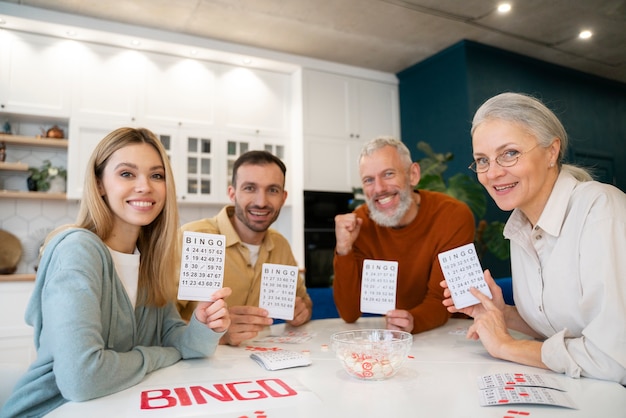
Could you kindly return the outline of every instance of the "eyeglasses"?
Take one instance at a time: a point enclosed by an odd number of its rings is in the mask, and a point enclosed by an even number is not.
[[[524,152],[522,152],[515,150],[509,150],[505,151],[499,155],[495,159],[496,163],[502,167],[510,167],[515,165],[518,161],[521,156],[528,153],[539,146],[538,144]],[[471,163],[468,168],[476,173],[484,173],[488,171],[490,166],[490,162],[489,158],[484,157],[480,157]]]

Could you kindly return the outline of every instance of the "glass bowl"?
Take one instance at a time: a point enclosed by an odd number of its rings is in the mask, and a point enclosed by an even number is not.
[[[331,336],[331,346],[339,360],[348,374],[359,379],[368,380],[382,380],[387,379],[395,375],[404,363],[412,346],[413,336],[409,332],[381,329],[362,329],[337,332]]]

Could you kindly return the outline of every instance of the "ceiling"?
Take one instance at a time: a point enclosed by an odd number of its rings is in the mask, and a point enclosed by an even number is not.
[[[439,52],[463,39],[471,40],[606,78],[626,83],[626,0],[510,0],[513,10],[504,16],[496,11],[498,0],[105,0],[8,0],[0,3],[10,3],[89,17],[266,49],[385,72],[396,73]],[[592,39],[579,40],[577,35],[583,28],[593,31]]]

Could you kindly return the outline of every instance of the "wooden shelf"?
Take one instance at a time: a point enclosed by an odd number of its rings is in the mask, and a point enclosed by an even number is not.
[[[60,193],[38,192],[21,191],[9,190],[0,190],[0,198],[32,199],[57,200],[67,200],[67,196],[66,193]]]
[[[19,162],[0,162],[0,170],[10,171],[14,171],[27,172],[28,170],[28,164],[23,163]]]
[[[34,274],[16,274],[0,275],[0,282],[14,282],[33,281],[35,280],[36,274],[32,273]]]
[[[58,139],[44,138],[15,135],[0,134],[0,142],[4,142],[8,144],[42,147],[61,148],[68,148],[68,139]]]

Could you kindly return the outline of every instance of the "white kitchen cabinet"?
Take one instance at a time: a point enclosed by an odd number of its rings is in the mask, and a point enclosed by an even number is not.
[[[75,117],[71,119],[69,131],[68,164],[67,199],[81,199],[83,195],[84,180],[88,162],[92,153],[99,141],[111,132],[116,129],[124,126],[137,127],[135,123],[124,119]]]
[[[148,126],[153,122],[192,123],[206,125],[214,125],[215,121],[217,89],[216,72],[216,64],[205,61],[188,59],[152,53],[144,53],[143,82],[139,98],[139,118]]]
[[[286,159],[286,145],[281,139],[265,137],[260,135],[249,135],[231,132],[227,133],[216,131],[209,126],[196,126],[182,123],[175,125],[154,124],[151,128],[160,139],[167,151],[175,174],[178,200],[182,202],[193,203],[207,203],[224,204],[229,202],[227,189],[230,184],[234,162],[243,153],[250,150],[268,150],[282,159]]]
[[[24,315],[29,299],[34,287],[34,281],[23,281],[8,282],[0,282],[0,363],[10,363],[21,366],[25,369],[35,358],[35,349],[33,339],[33,329],[25,323]]]
[[[228,202],[227,188],[234,159],[247,149],[265,149],[285,155],[285,137],[290,125],[290,76],[285,74],[185,59],[152,53],[141,53],[110,47],[93,47],[86,50],[86,58],[74,99],[77,104],[74,109],[72,123],[72,134],[77,136],[76,146],[70,146],[70,168],[78,174],[72,178],[68,195],[73,198],[80,197],[86,161],[98,140],[112,130],[122,126],[146,127],[158,135],[166,148],[174,171],[179,202],[222,204]],[[91,93],[95,97],[102,97],[103,101],[83,98],[85,93]],[[92,66],[102,67],[94,74],[88,75]]]
[[[396,84],[382,82],[311,70],[305,70],[303,78],[304,88],[304,129],[305,135],[319,136],[361,140],[366,141],[378,135],[390,135],[397,136],[399,132],[399,114],[398,91]]]
[[[226,147],[220,150],[219,159],[226,162],[226,167],[220,167],[222,181],[219,187],[225,191],[225,202],[228,202],[228,196],[226,192],[228,186],[231,185],[234,164],[237,158],[242,154],[251,150],[265,150],[270,152],[284,161],[287,166],[289,166],[288,161],[286,139],[274,136],[270,137],[264,136],[259,134],[255,135],[248,135],[229,132],[224,135],[222,142]],[[285,184],[288,190],[289,184]]]
[[[291,76],[287,74],[235,66],[219,65],[219,90],[220,104],[218,114],[218,123],[224,131],[252,135],[283,137],[289,132],[291,113]]]
[[[304,189],[308,190],[342,192],[351,191],[351,171],[355,166],[350,160],[352,154],[350,141],[340,140],[334,138],[306,136],[304,142]]]
[[[380,135],[388,135],[399,138],[400,134],[398,85],[380,82],[360,79],[356,81],[358,88],[357,96],[358,108],[358,135],[361,142],[366,142]]]
[[[340,75],[309,70],[305,70],[303,74],[303,89],[304,131],[305,135],[328,137],[346,139],[357,134],[353,112],[355,111],[353,101],[354,93],[350,90],[354,88],[350,78]]]
[[[82,195],[86,166],[96,144],[110,132],[122,126],[146,127],[158,136],[166,149],[174,173],[177,192],[177,198],[180,202],[195,203],[210,203],[223,204],[228,202],[227,188],[232,176],[232,167],[236,158],[244,152],[254,149],[265,149],[284,159],[288,158],[286,140],[283,138],[218,131],[212,126],[186,123],[174,123],[154,122],[146,125],[139,121],[124,125],[120,120],[104,118],[73,118],[70,124],[70,133],[72,140],[68,153],[68,198],[79,199]]]
[[[212,127],[178,123],[152,123],[148,126],[138,121],[127,124],[120,120],[104,118],[73,118],[70,130],[73,141],[69,148],[68,159],[72,174],[68,176],[68,198],[79,200],[82,196],[87,163],[97,143],[114,130],[124,126],[139,128],[144,127],[152,131],[161,141],[165,148],[171,163],[175,178],[177,198],[180,202],[198,202],[202,203],[221,202],[219,193],[219,185],[215,186],[218,170],[215,147],[219,147],[217,138]]]
[[[351,192],[353,187],[360,187],[357,160],[363,144],[378,135],[391,135],[399,138],[399,108],[397,84],[352,77],[313,70],[305,70],[303,76],[304,152],[304,189],[311,190],[342,191]]]
[[[63,41],[53,38],[18,32],[1,31],[0,48],[2,52],[0,64],[0,110],[5,112],[30,115],[38,115],[52,117],[69,117],[70,113],[71,94],[70,83],[74,75],[76,49],[77,45],[69,41]]]
[[[107,117],[138,124],[148,127],[155,123],[193,123],[211,125],[215,124],[215,106],[217,90],[216,81],[216,65],[212,63],[126,49],[106,46],[85,44],[80,52],[81,58],[77,77],[74,83],[73,117]]]
[[[72,117],[85,118],[103,117],[129,123],[134,122],[138,117],[138,96],[146,60],[145,56],[133,50],[93,44],[82,43],[79,52],[80,58],[77,63],[76,76],[73,82],[72,111]]]
[[[219,183],[216,179],[219,178],[219,162],[217,157],[220,146],[218,137],[213,128],[209,126],[196,126],[188,124],[179,123],[170,125],[164,124],[153,124],[150,129],[158,136],[167,151],[174,172],[177,194],[177,198],[180,202],[197,203],[218,203],[223,201]]]

